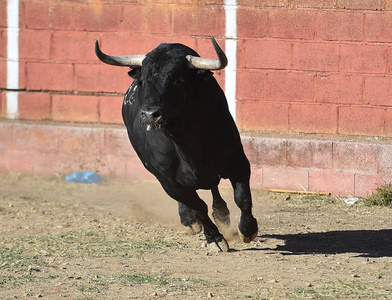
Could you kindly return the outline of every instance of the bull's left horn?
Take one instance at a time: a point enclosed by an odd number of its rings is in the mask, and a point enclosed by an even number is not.
[[[218,57],[218,60],[211,59],[199,57],[188,55],[185,57],[188,59],[190,68],[194,68],[206,70],[219,70],[224,69],[227,65],[228,61],[226,56],[222,49],[219,46],[213,37],[211,37],[212,42],[215,50]]]
[[[138,67],[142,66],[142,62],[145,57],[145,55],[136,55],[118,56],[114,56],[108,55],[102,52],[99,47],[98,41],[96,39],[95,44],[95,52],[97,57],[103,62],[107,64],[118,66],[122,66],[134,68],[134,67]]]

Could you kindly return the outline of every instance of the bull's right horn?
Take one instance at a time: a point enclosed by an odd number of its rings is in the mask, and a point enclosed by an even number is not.
[[[221,48],[219,46],[213,37],[211,37],[211,40],[213,44],[215,50],[218,57],[218,60],[205,58],[189,55],[186,57],[189,62],[189,67],[192,68],[200,69],[205,70],[219,70],[223,69],[227,66],[228,62],[227,58],[225,54]]]
[[[95,44],[95,52],[97,57],[103,62],[107,64],[118,66],[123,66],[133,68],[142,66],[142,63],[145,57],[145,55],[134,55],[118,56],[114,56],[108,55],[102,52],[99,47],[98,41],[96,39]]]

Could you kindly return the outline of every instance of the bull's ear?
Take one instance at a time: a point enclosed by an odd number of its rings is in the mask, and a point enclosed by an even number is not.
[[[141,78],[141,68],[139,67],[132,69],[128,72],[128,75],[132,78],[136,80],[140,80]]]

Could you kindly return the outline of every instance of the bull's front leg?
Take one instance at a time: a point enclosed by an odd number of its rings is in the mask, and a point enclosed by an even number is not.
[[[229,169],[230,173],[229,180],[230,180],[234,190],[234,197],[236,204],[241,210],[241,215],[239,225],[238,223],[239,234],[243,242],[248,243],[256,238],[258,232],[258,228],[257,221],[254,217],[252,213],[252,200],[250,188],[249,184],[250,176],[250,165],[248,160],[243,152],[242,152],[233,157],[232,162]]]
[[[237,205],[241,210],[241,215],[239,225],[238,223],[239,235],[243,242],[248,243],[255,239],[258,232],[258,228],[257,221],[254,217],[252,213],[252,201],[250,189],[248,182],[244,183],[245,182],[232,182],[234,190],[234,195],[235,201]]]
[[[185,225],[187,221],[198,220],[202,224],[207,243],[207,247],[210,251],[227,252],[229,249],[227,242],[219,231],[217,227],[208,216],[208,208],[206,204],[198,195],[195,191],[189,190],[181,186],[168,182],[164,179],[158,178],[162,186],[168,195],[179,202],[180,217],[181,221],[185,221]],[[191,216],[191,218],[187,217]]]

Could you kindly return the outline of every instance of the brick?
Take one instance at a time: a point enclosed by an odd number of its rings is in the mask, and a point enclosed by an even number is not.
[[[380,77],[369,77],[365,79],[364,96],[364,103],[367,104],[384,106],[392,106],[391,102],[392,92],[392,77]]]
[[[327,71],[339,71],[339,45],[336,44],[324,43],[295,42],[293,48],[293,68],[297,70]]]
[[[339,120],[339,128],[338,133],[342,134],[365,135],[375,136],[379,136],[384,134],[384,121],[385,123],[384,109],[376,108],[372,107],[354,106],[343,106],[338,108]]]
[[[103,147],[101,152],[106,155],[111,155],[115,156],[122,157],[126,160],[131,157],[136,155],[130,143],[127,132],[126,128],[120,129],[116,128],[116,129],[109,128],[105,128],[104,133],[104,140]]]
[[[119,27],[119,31],[123,32],[138,33],[143,32],[145,28],[144,29],[145,25],[148,20],[145,15],[145,10],[142,5],[138,4],[130,4],[124,1],[123,6],[123,16]]]
[[[288,139],[287,142],[287,164],[291,167],[307,168],[328,169],[332,169],[332,141],[312,140]]]
[[[79,157],[86,158],[90,155],[95,160],[98,155],[100,155],[100,144],[102,143],[104,136],[104,130],[95,128],[83,127],[73,127],[64,126],[56,128],[58,136],[62,138],[59,139],[59,148],[63,154],[67,154],[71,158],[76,155]]]
[[[385,1],[375,0],[368,0],[364,1],[352,0],[340,0],[339,7],[342,8],[346,9],[365,10],[382,10],[383,8],[383,4],[381,4]]]
[[[261,100],[265,99],[265,93],[266,73],[256,70],[252,70],[240,69],[237,72],[237,93],[236,98],[244,100],[244,99],[249,100]]]
[[[289,114],[289,129],[295,132],[320,133],[329,134],[333,134],[337,133],[337,107],[334,105],[329,105],[325,104],[321,105],[317,104],[292,104]]]
[[[384,13],[377,12],[373,13],[368,11],[365,16],[365,36],[367,41],[378,42],[391,42],[392,40],[391,24],[392,20],[392,12],[382,12]]]
[[[237,101],[236,109],[237,111],[236,121],[240,129],[247,130],[280,131],[288,131],[288,122],[289,104],[269,102],[245,100]]]
[[[70,30],[73,28],[72,15],[72,5],[70,2],[66,1],[67,2],[59,2],[51,3],[51,11],[50,18],[51,26],[53,29],[60,30]]]
[[[156,178],[151,173],[147,171],[141,162],[137,157],[133,157],[129,159],[128,158],[125,162],[126,166],[126,180],[130,181],[151,180],[156,180]]]
[[[72,31],[62,31],[56,30],[53,34],[51,46],[51,59],[57,62],[61,62],[88,61],[93,61],[97,62],[98,60],[94,52],[94,44],[98,34],[86,32]]]
[[[50,27],[49,8],[49,2],[44,1],[31,0],[33,1],[22,1],[20,7],[21,7],[22,15],[21,25],[29,29],[47,29]]]
[[[27,151],[33,154],[34,152],[41,153],[39,152],[48,153],[56,153],[59,148],[59,137],[55,129],[56,128],[50,128],[46,126],[30,126],[27,124],[23,124],[13,127],[13,139],[14,151],[18,151],[27,153]]]
[[[26,30],[20,32],[19,37],[19,53],[20,59],[47,60],[49,60],[50,54],[50,50],[51,32],[42,30]]]
[[[283,138],[275,138],[260,136],[243,136],[242,141],[244,148],[246,154],[252,166],[283,166],[287,164],[286,159],[286,147],[287,141]]]
[[[5,92],[1,91],[0,92],[0,119],[4,117],[5,117],[6,109],[6,96]]]
[[[27,81],[27,63],[23,61],[19,61],[19,89],[26,89]]]
[[[352,142],[335,142],[333,149],[333,155],[334,169],[340,171],[345,171],[362,172],[368,174],[376,174],[378,167],[379,147],[376,145],[368,143]]]
[[[99,122],[98,107],[98,100],[96,96],[66,95],[53,95],[52,104],[53,105],[52,112],[53,120],[56,121],[93,122]]]
[[[262,167],[256,168],[257,167],[252,167],[251,172],[250,182],[250,186],[253,188],[262,188],[263,180],[263,171]]]
[[[0,5],[0,28],[6,28],[7,26],[7,7],[6,3],[2,4],[4,5]],[[0,0],[3,2],[7,2],[4,0]]]
[[[7,85],[7,65],[6,61],[4,61],[0,59],[0,88],[5,89],[6,89]]]
[[[6,58],[7,56],[7,34],[6,30],[1,30],[1,27],[0,29],[0,58]]]
[[[327,73],[318,75],[316,79],[315,90],[315,97],[317,102],[324,103],[333,103],[356,104],[362,104],[363,102],[362,96],[363,84],[362,76],[353,74],[329,74]]]
[[[105,155],[102,159],[102,163],[99,167],[99,174],[105,178],[110,178],[110,179],[114,178],[122,180],[126,180],[126,167],[125,158],[112,155]]]
[[[14,172],[26,174],[33,174],[33,167],[35,158],[33,154],[27,155],[23,150],[22,152],[18,151],[17,151],[7,153],[2,157],[4,160],[0,165],[0,169],[7,172]]]
[[[360,197],[365,197],[370,195],[375,191],[378,186],[382,184],[382,180],[380,175],[373,175],[355,174],[355,190],[354,195]]]
[[[317,30],[317,35],[319,39],[333,41],[333,40],[348,41],[362,41],[362,27],[363,13],[350,12],[344,11],[325,11],[320,14]]]
[[[195,50],[200,56],[213,59],[217,59],[216,51],[215,50],[212,43],[211,39],[209,38],[186,39],[180,38],[181,39],[176,39],[172,42],[178,43],[176,42],[181,43]],[[215,38],[216,41],[219,45],[222,50],[225,51],[225,40]],[[230,65],[230,60],[228,63],[229,67]]]
[[[264,1],[256,0],[247,0],[243,1],[238,1],[239,5],[242,6],[247,6],[266,7],[288,7],[290,2],[292,1],[288,0],[284,0],[280,1],[272,0],[262,0]]]
[[[149,47],[150,39],[154,39],[154,37],[148,37],[140,35],[133,35],[131,36],[119,33],[103,33],[101,36],[101,41],[99,41],[99,45],[102,51],[110,55],[123,55],[142,54],[146,54],[158,45],[154,45],[154,47]],[[95,61],[98,62],[98,58],[95,58]]]
[[[171,33],[171,21],[172,19],[171,6],[164,4],[163,5],[150,3],[148,6],[146,6],[143,12],[144,22],[146,28],[145,30],[150,33],[157,34],[167,34]]]
[[[19,112],[19,119],[38,120],[46,120],[51,119],[51,99],[50,94],[44,93],[20,93],[19,96],[18,106]]]
[[[100,99],[99,109],[100,113],[100,122],[107,123],[112,123],[123,124],[122,113],[121,114],[122,108],[123,97],[109,97],[101,96]]]
[[[270,69],[268,68],[277,69],[289,69],[291,62],[291,43],[286,41],[266,40],[260,40],[251,39],[247,40],[239,40],[238,45],[238,51],[237,55],[238,63],[237,68],[245,68]]]
[[[245,7],[239,6],[237,12],[237,24],[240,24],[237,27],[237,36],[247,38],[262,38],[267,36],[268,32],[268,15],[267,11],[256,8]]]
[[[279,189],[301,191],[308,191],[308,170],[300,168],[280,167],[267,166],[263,166],[263,174],[262,178],[263,182],[263,188],[272,189]]]
[[[208,41],[208,39],[199,39],[198,42],[196,38],[187,36],[182,37],[176,36],[165,36],[155,35],[150,37],[149,37],[146,43],[147,47],[147,51],[144,52],[150,52],[162,43],[178,43],[183,44],[197,51],[201,56],[205,56],[206,54],[211,53],[212,57],[216,57],[215,52],[211,46],[211,41]],[[223,46],[222,41],[217,40],[221,47]],[[205,54],[204,50],[208,51]]]
[[[190,34],[195,35],[220,36],[224,35],[224,23],[223,19],[225,14],[224,13],[223,7],[219,6],[210,5],[206,6],[194,5],[188,5],[186,6],[175,6],[172,11],[173,15],[173,30],[173,35],[188,35]]]
[[[336,0],[314,1],[316,0],[297,0],[294,2],[290,3],[290,5],[293,5],[298,8],[330,8],[328,9],[334,8],[335,10],[336,6]]]
[[[378,168],[378,170],[379,174],[391,176],[392,172],[392,146],[389,144],[383,144],[379,146]]]
[[[122,10],[121,5],[110,4],[110,5],[103,4],[100,2],[89,3],[85,3],[75,2],[73,5],[73,15],[74,29],[79,30],[94,31],[98,31],[117,32],[120,26],[120,22],[122,14]]]
[[[267,77],[267,100],[291,102],[294,101],[303,101],[312,102],[314,98],[314,87],[315,75],[310,73],[270,72]]]
[[[69,91],[73,89],[73,67],[71,64],[43,63],[27,63],[26,68],[27,75],[26,82],[26,87],[30,90],[44,90],[65,91]]]
[[[386,109],[385,126],[385,132],[384,132],[386,136],[391,137],[392,137],[392,109]]]
[[[125,92],[132,82],[134,80],[127,75],[128,69],[124,68],[115,67],[107,65],[102,63],[98,65],[86,64],[77,64],[75,67],[75,89],[79,91],[92,92],[108,92],[121,93]]]
[[[314,39],[315,33],[315,21],[316,15],[315,11],[311,10],[282,10],[272,10],[269,14],[269,30],[270,36],[275,38],[294,39]]]
[[[383,73],[387,72],[387,61],[388,49],[386,46],[374,45],[343,44],[342,44],[341,47],[341,69],[348,72],[371,73]]]
[[[350,173],[338,172],[326,170],[309,170],[309,191],[329,192],[333,195],[345,196],[354,195],[354,174]]]

